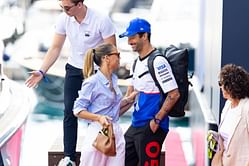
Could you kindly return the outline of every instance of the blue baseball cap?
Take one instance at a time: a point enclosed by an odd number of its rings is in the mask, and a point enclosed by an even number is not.
[[[125,32],[119,35],[120,38],[132,36],[138,33],[143,32],[151,33],[150,23],[144,19],[138,18],[134,18],[136,19],[131,20],[128,27]]]

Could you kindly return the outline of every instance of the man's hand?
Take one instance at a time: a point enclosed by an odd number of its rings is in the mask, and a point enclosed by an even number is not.
[[[30,72],[31,74],[31,76],[25,81],[25,85],[30,88],[34,87],[38,86],[37,85],[40,81],[41,79],[42,81],[43,75],[38,71],[34,71]]]
[[[155,123],[154,119],[153,118],[150,122],[150,129],[151,129],[153,133],[155,133],[159,127],[159,124]]]

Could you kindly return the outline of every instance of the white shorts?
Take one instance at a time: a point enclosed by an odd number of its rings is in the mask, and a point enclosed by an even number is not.
[[[125,156],[125,141],[122,129],[118,123],[113,123],[113,128],[115,136],[116,150],[117,153],[116,156],[107,156],[100,152],[95,149],[92,145],[92,144],[101,128],[102,128],[100,124],[97,122],[92,122],[87,128],[85,137],[83,141],[83,144],[81,152],[81,159],[80,166],[124,166]]]

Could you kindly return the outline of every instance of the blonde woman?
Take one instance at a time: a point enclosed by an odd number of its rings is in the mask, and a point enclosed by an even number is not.
[[[83,147],[81,153],[81,161],[80,166],[97,166],[95,165],[104,166],[124,166],[125,150],[125,142],[122,130],[119,124],[118,125],[119,116],[131,106],[136,95],[136,93],[131,94],[129,97],[122,98],[122,94],[117,84],[117,76],[113,72],[119,68],[120,60],[120,54],[115,46],[111,44],[101,44],[97,48],[89,50],[86,55],[83,74],[86,79],[83,83],[80,91],[79,92],[79,96],[76,100],[74,104],[74,114],[78,117],[87,120],[88,124],[84,141]],[[96,150],[92,145],[93,142],[97,135],[99,131],[103,126],[107,126],[107,125],[112,122],[116,141],[116,149],[117,153],[116,156],[112,157],[107,156]],[[94,75],[94,61],[99,67],[98,71]]]

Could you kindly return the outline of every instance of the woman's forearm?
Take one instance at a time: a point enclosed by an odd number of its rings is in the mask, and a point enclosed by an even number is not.
[[[97,114],[91,113],[85,110],[84,110],[80,111],[80,112],[76,114],[76,116],[83,119],[95,121],[99,121],[101,115]]]

